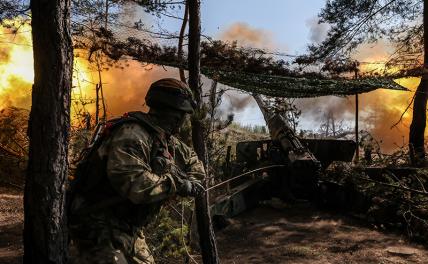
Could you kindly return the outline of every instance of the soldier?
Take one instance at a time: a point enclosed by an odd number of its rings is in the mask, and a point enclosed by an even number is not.
[[[105,129],[99,147],[93,146],[93,152],[86,159],[85,169],[76,174],[77,181],[71,203],[70,232],[77,249],[77,256],[72,260],[76,263],[118,263],[122,264],[133,263],[155,263],[145,240],[142,228],[158,213],[162,204],[177,194],[181,196],[196,196],[204,191],[201,182],[205,174],[202,164],[192,150],[174,136],[183,124],[186,114],[192,113],[195,105],[189,88],[184,82],[169,78],[154,82],[150,87],[146,97],[146,102],[150,109],[148,113],[134,112],[128,114]]]

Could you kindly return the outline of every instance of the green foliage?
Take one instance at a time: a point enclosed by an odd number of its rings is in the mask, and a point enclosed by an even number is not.
[[[267,110],[271,113],[277,114],[283,117],[287,120],[288,124],[293,130],[296,134],[297,127],[299,123],[300,116],[302,112],[294,103],[295,99],[281,98],[267,98],[264,101],[267,107]],[[266,133],[266,129],[265,132],[263,133]]]
[[[388,38],[391,41],[396,44],[397,50],[395,59],[390,62],[392,64],[398,61],[404,62],[407,64],[420,64],[419,58],[423,50],[423,28],[421,18],[423,10],[423,0],[381,0],[377,1],[369,0],[329,0],[319,15],[320,23],[327,23],[331,26],[326,39],[321,43],[309,46],[310,55],[299,58],[300,62],[312,63],[320,60],[331,59],[343,56],[347,57],[359,45],[366,42],[373,43],[380,39]]]
[[[234,122],[232,122],[232,123],[230,126],[231,130],[234,131],[238,132],[238,131],[244,134],[248,133],[251,134],[262,134],[267,135],[267,130],[266,126],[262,125],[242,125],[238,123]]]
[[[186,221],[188,219],[183,219],[183,224],[181,226],[182,220],[180,215],[169,207],[165,206],[161,210],[156,219],[149,224],[145,229],[145,233],[148,243],[157,262],[164,263],[180,263],[187,255],[185,246],[183,245],[183,241],[187,242],[187,235],[189,231],[189,228]],[[189,215],[192,208],[193,203],[183,199],[182,203],[184,207],[185,217]],[[191,251],[188,245],[186,250]]]
[[[239,69],[238,71],[262,74],[294,76],[296,73],[288,67],[288,63],[283,60],[276,60],[271,56],[267,56],[266,52],[260,49],[246,48],[237,46],[237,42],[233,42],[230,44],[226,42],[215,40],[216,41],[204,42],[201,43],[201,65],[207,68],[216,69],[220,69],[224,71],[235,71]]]
[[[0,0],[0,24],[4,25],[6,21],[6,25],[8,24],[7,20],[14,20],[17,18],[21,18],[22,21],[27,21],[24,23],[28,23],[28,17],[30,1],[28,0]],[[15,29],[19,29],[19,25],[18,27],[12,27]]]
[[[123,2],[134,2],[143,7],[146,12],[156,14],[154,15],[160,16],[160,12],[166,11],[168,8],[172,9],[179,8],[181,4],[182,5],[184,4],[184,0],[183,1],[163,0],[126,0]]]
[[[405,231],[412,238],[424,241],[428,241],[428,232],[426,231],[428,226],[428,195],[422,195],[402,188],[419,191],[423,191],[427,189],[428,183],[427,173],[426,169],[418,169],[412,172],[398,176],[394,174],[393,170],[386,169],[372,177],[364,170],[364,167],[353,167],[349,164],[341,163],[333,163],[321,176],[322,181],[339,183],[343,188],[346,193],[344,201],[347,210],[351,210],[355,213],[357,213],[376,226],[382,228],[400,228]],[[337,202],[338,197],[331,193],[327,195],[336,200],[331,202]]]

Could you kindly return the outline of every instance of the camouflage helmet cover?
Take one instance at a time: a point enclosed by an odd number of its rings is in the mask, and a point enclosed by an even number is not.
[[[192,93],[190,89],[187,84],[183,82],[173,78],[165,78],[157,81],[152,84],[149,89],[145,98],[146,104],[150,107],[156,108],[163,107],[167,107],[180,110],[188,113],[192,113],[196,105],[194,101]]]

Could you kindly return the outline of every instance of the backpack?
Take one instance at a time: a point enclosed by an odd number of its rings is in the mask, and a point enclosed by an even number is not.
[[[88,177],[94,167],[103,163],[104,162],[98,158],[97,151],[103,143],[111,136],[113,132],[124,124],[129,123],[137,123],[147,130],[147,132],[155,138],[151,151],[151,158],[153,158],[158,152],[160,145],[160,130],[152,124],[150,122],[147,117],[147,114],[140,112],[129,112],[120,117],[109,120],[104,123],[98,124],[91,138],[89,145],[80,152],[74,171],[73,176],[69,177],[69,182],[67,190],[66,206],[70,215],[72,213],[71,208],[72,201],[73,201],[77,194],[87,194],[96,189],[103,179],[103,172],[95,173]],[[116,202],[119,197],[113,197],[110,201],[102,201],[102,208]],[[105,169],[105,166],[95,169]]]

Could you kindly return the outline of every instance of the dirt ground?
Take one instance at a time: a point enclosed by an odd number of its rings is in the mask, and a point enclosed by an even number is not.
[[[223,264],[267,263],[271,264],[278,263],[397,263],[428,263],[428,250],[422,246],[408,242],[405,237],[397,234],[380,232],[365,225],[361,222],[349,217],[318,210],[307,204],[297,206],[275,209],[269,206],[260,207],[247,212],[232,220],[232,224],[217,233],[219,251]],[[22,262],[22,236],[23,218],[22,195],[19,191],[8,188],[0,187],[0,264],[13,264]]]
[[[381,232],[364,225],[361,221],[345,216],[321,211],[308,204],[303,204],[289,208],[275,209],[266,206],[257,208],[242,214],[233,220],[232,224],[217,234],[219,250],[224,264],[257,263],[269,264],[284,263],[333,263],[337,264],[360,263],[428,263],[428,250],[421,245],[410,243],[403,235]]]
[[[9,264],[22,263],[22,255],[23,251],[22,244],[23,212],[23,199],[22,192],[13,188],[7,188],[0,186],[0,263],[3,264],[7,263]]]

